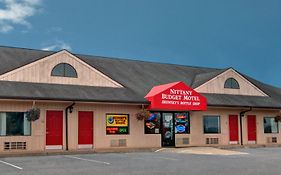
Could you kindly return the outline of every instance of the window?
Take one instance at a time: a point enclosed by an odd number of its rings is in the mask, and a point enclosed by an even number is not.
[[[61,63],[57,65],[53,68],[53,69],[51,73],[51,76],[68,77],[77,78],[77,73],[75,69],[70,64],[66,63]]]
[[[278,133],[278,122],[276,122],[275,117],[264,117],[264,133]]]
[[[24,112],[0,112],[0,135],[3,136],[27,136],[31,135],[31,123],[26,119],[25,114]]]
[[[160,116],[161,116],[159,112],[153,112],[155,113],[151,113],[149,118],[146,120],[145,120],[144,124],[145,122],[145,134],[159,134],[160,132]]]
[[[224,88],[235,89],[240,89],[239,83],[237,82],[238,81],[233,78],[229,78],[225,81]]]
[[[203,119],[204,129],[204,133],[209,134],[213,134],[220,133],[220,116],[204,116]]]
[[[190,120],[189,113],[175,113],[175,133],[177,134],[181,134],[190,133]]]

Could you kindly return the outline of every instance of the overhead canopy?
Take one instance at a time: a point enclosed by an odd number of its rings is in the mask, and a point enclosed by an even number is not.
[[[150,110],[171,110],[176,111],[174,110],[182,111],[207,110],[207,102],[206,98],[195,91],[182,82],[176,82],[172,83],[156,86],[151,89],[151,91],[144,97],[151,103],[149,107]]]

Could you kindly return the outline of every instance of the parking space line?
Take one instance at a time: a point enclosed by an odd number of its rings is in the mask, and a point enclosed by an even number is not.
[[[178,161],[179,159],[172,158],[166,157],[158,156],[156,157],[152,157],[154,158],[163,159],[175,161]]]
[[[91,159],[86,159],[78,157],[72,156],[65,156],[65,157],[79,160],[91,162],[99,163],[109,165],[111,164],[109,162],[105,162]]]
[[[167,148],[161,148],[155,151],[153,152],[159,152],[166,149]]]
[[[0,160],[0,163],[2,163],[9,166],[22,170],[23,168],[20,167],[7,162]]]

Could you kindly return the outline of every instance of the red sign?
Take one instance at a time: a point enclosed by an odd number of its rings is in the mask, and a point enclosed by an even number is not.
[[[153,110],[176,110],[180,111],[201,110],[207,110],[207,102],[206,98],[189,87],[184,83],[182,82],[174,82],[176,83],[171,83],[163,85],[153,87],[149,93],[145,96],[146,99],[151,102],[151,104],[149,108]]]

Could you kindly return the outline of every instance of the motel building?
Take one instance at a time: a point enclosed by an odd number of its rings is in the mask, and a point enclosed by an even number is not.
[[[232,68],[221,69],[149,62],[84,55],[71,53],[65,50],[55,52],[1,46],[0,51],[0,154],[60,151],[105,150],[151,148],[172,147],[209,146],[270,145],[281,145],[280,119],[281,101],[281,89],[256,80]],[[137,115],[149,111],[146,118],[140,119]]]

